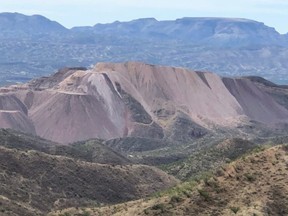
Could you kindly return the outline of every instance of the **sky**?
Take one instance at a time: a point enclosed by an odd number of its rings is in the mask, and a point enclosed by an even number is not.
[[[155,17],[158,20],[171,20],[184,17],[218,17],[241,18],[251,19],[262,22],[271,27],[273,27],[280,33],[288,33],[288,0],[239,0],[235,1],[231,0],[0,0],[0,12],[16,12],[23,13],[27,15],[39,14],[56,21],[69,28],[76,26],[91,26],[97,23],[109,23],[117,20],[122,21],[128,21],[139,18]]]

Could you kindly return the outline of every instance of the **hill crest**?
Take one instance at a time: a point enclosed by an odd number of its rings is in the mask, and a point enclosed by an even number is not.
[[[283,129],[288,120],[288,110],[275,101],[269,94],[259,88],[249,79],[235,78],[223,78],[213,73],[191,71],[187,69],[152,65],[136,62],[129,62],[125,63],[98,63],[94,68],[87,70],[76,68],[62,70],[49,78],[42,78],[23,85],[19,85],[0,89],[3,100],[17,100],[19,104],[11,102],[9,110],[22,111],[33,123],[38,136],[58,142],[66,143],[93,138],[107,139],[131,136],[148,137],[159,139],[166,138],[176,140],[178,136],[174,136],[176,130],[183,129],[181,141],[190,140],[204,135],[210,130],[226,127],[234,129],[241,125],[259,124],[272,130],[278,128]]]

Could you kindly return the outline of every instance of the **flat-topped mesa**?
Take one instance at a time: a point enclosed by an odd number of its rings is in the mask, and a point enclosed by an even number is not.
[[[288,110],[279,104],[270,96],[260,89],[250,79],[242,79],[222,78],[214,73],[193,71],[183,68],[151,65],[139,62],[127,62],[125,63],[99,63],[89,70],[84,70],[77,68],[61,70],[52,76],[31,82],[29,89],[22,89],[2,94],[11,99],[14,111],[18,109],[30,119],[36,129],[36,134],[50,140],[65,143],[93,138],[110,139],[129,136],[146,137],[157,139],[171,139],[185,142],[202,136],[215,128],[228,127],[236,131],[239,125],[245,125],[254,122],[262,124],[271,129],[277,125],[288,123]],[[10,106],[3,110],[11,110]]]

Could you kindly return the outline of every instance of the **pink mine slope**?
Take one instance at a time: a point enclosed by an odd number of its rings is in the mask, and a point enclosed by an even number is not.
[[[203,127],[211,130],[212,126],[227,127],[233,128],[250,120],[272,125],[279,123],[288,123],[288,110],[277,103],[268,95],[255,86],[252,82],[246,79],[240,79],[222,78],[215,74],[190,71],[186,69],[150,65],[142,63],[129,62],[116,64],[108,63],[100,63],[90,70],[65,69],[60,71],[51,77],[39,79],[27,84],[0,89],[0,114],[1,122],[0,127],[7,127],[32,133],[57,142],[65,143],[92,138],[110,139],[119,137],[132,136],[136,130],[147,130],[151,134],[155,130],[165,133],[168,125],[179,112],[184,113],[191,121]],[[164,109],[166,115],[161,117],[156,113]]]

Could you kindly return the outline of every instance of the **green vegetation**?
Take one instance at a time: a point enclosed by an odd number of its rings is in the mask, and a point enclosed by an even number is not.
[[[237,213],[240,209],[240,207],[236,207],[232,206],[234,207],[230,207],[230,209],[234,214],[238,214]]]
[[[210,195],[208,191],[202,189],[198,189],[198,192],[200,196],[204,198],[205,201],[209,201],[211,199]]]
[[[98,139],[89,140],[87,141],[77,142],[70,145],[62,145],[43,139],[39,137],[26,134],[19,132],[14,131],[10,129],[0,129],[0,145],[9,148],[16,149],[24,151],[34,150],[45,153],[53,155],[65,156],[89,162],[93,162],[105,164],[120,164],[124,165],[133,163],[120,154],[116,152],[107,146],[102,143],[105,141]]]
[[[170,204],[179,203],[183,201],[183,200],[184,199],[179,196],[173,195],[175,196],[172,196],[170,200]]]
[[[140,208],[139,212],[134,215],[228,215],[240,215],[240,211],[246,212],[251,211],[251,215],[256,214],[252,211],[256,211],[254,206],[257,206],[257,211],[265,206],[267,212],[271,215],[287,215],[287,193],[286,180],[284,177],[287,173],[285,157],[285,147],[279,146],[271,149],[256,151],[251,155],[247,155],[245,160],[239,159],[231,164],[227,164],[220,168],[221,172],[219,178],[219,172],[215,172],[216,176],[211,172],[205,172],[196,179],[187,181],[161,192],[156,194],[148,199],[135,201],[135,204],[128,203],[128,207],[123,205],[117,205],[118,210],[117,213],[128,213],[138,211],[134,209]],[[261,183],[266,186],[259,188],[258,184],[254,184],[258,176],[263,177]],[[275,165],[277,169],[268,169],[272,166],[271,162],[276,159],[280,162]],[[103,215],[113,215],[111,209],[109,212],[105,211],[102,212]],[[266,203],[265,201],[269,196],[269,201]],[[254,200],[260,200],[256,204]]]
[[[214,137],[216,139],[212,139],[216,143],[210,144],[213,146],[204,147],[200,150],[195,150],[186,158],[173,163],[168,164],[160,166],[160,168],[182,180],[196,179],[198,178],[203,179],[202,175],[206,172],[208,173],[212,170],[217,170],[221,166],[225,165],[226,163],[237,159],[245,154],[251,153],[257,146],[255,143],[245,140],[237,138],[233,139],[226,139]],[[208,138],[203,138],[203,141],[207,139]]]
[[[161,213],[164,213],[165,211],[165,205],[162,203],[158,204],[157,204],[151,207],[153,208],[150,209],[158,211],[159,209]]]
[[[59,216],[71,216],[71,214],[67,212],[66,212],[62,214],[59,214]]]
[[[81,216],[90,216],[90,213],[86,211],[84,211]]]
[[[186,181],[188,182],[184,182],[176,186],[165,190],[160,192],[155,193],[152,197],[158,197],[167,196],[171,197],[176,196],[186,196],[199,184],[195,181]]]
[[[8,130],[1,130],[0,134],[2,150],[1,163],[5,169],[12,169],[14,173],[3,171],[1,181],[6,188],[2,191],[4,197],[15,199],[29,200],[29,195],[33,194],[33,198],[39,200],[40,206],[46,209],[36,209],[42,212],[48,212],[57,198],[61,209],[73,205],[98,207],[101,200],[97,204],[93,200],[97,199],[94,192],[100,181],[96,173],[101,170],[101,178],[109,178],[109,188],[118,191],[119,183],[129,181],[130,177],[129,172],[139,165],[120,165],[128,160],[109,148],[100,140],[92,140],[73,144],[69,146],[58,146],[42,139],[38,143],[38,137],[33,137]],[[229,182],[236,180],[240,183],[254,187],[254,183],[261,174],[253,168],[265,162],[267,170],[272,162],[276,168],[283,163],[283,157],[288,151],[288,145],[283,145],[280,152],[276,152],[267,156],[262,156],[269,146],[259,146],[254,143],[239,139],[225,139],[219,141],[213,146],[205,146],[199,149],[184,145],[164,148],[139,153],[140,158],[146,154],[167,153],[163,158],[168,157],[177,152],[187,152],[192,153],[188,158],[162,166],[172,174],[182,176],[185,181],[173,187],[156,193],[148,199],[163,198],[160,202],[142,211],[148,215],[153,211],[167,214],[175,208],[186,204],[189,199],[196,202],[201,202],[205,205],[219,206],[224,209],[230,209],[233,213],[237,214],[243,206],[229,207],[228,199],[222,199],[231,189]],[[281,187],[270,192],[276,199],[268,204],[274,212],[286,212],[287,198]],[[116,154],[119,161],[119,166],[114,163],[99,166],[85,161],[109,163],[104,159],[108,157],[110,162],[111,157]],[[126,197],[119,197],[135,190],[130,189],[127,185],[123,185],[122,191],[111,197],[127,201]],[[85,212],[83,207],[77,215],[86,216],[93,213],[89,210]],[[139,179],[143,180],[149,172],[141,170]],[[240,157],[244,155],[240,160],[231,165],[226,163]],[[0,211],[6,214],[9,210],[4,204]],[[114,207],[111,212],[121,212],[122,208]],[[69,211],[61,215],[62,216],[69,216],[74,214]],[[99,198],[105,197],[106,191],[101,191]],[[86,188],[82,188],[79,182],[85,182]],[[133,197],[139,198],[143,194],[139,193]],[[281,168],[277,172],[284,172],[285,168]],[[63,190],[67,198],[58,198],[63,196]],[[12,211],[19,207],[12,206]],[[61,188],[58,195],[57,187]],[[30,176],[34,176],[30,183]],[[108,201],[106,203],[114,202],[114,200]],[[227,185],[222,183],[227,180]],[[157,148],[163,144],[159,143]],[[51,192],[51,188],[56,191]],[[98,184],[94,181],[99,180]],[[155,188],[153,184],[153,193]],[[129,145],[135,140],[134,138]]]
[[[249,182],[253,182],[256,181],[256,175],[255,174],[245,173],[244,175]]]

